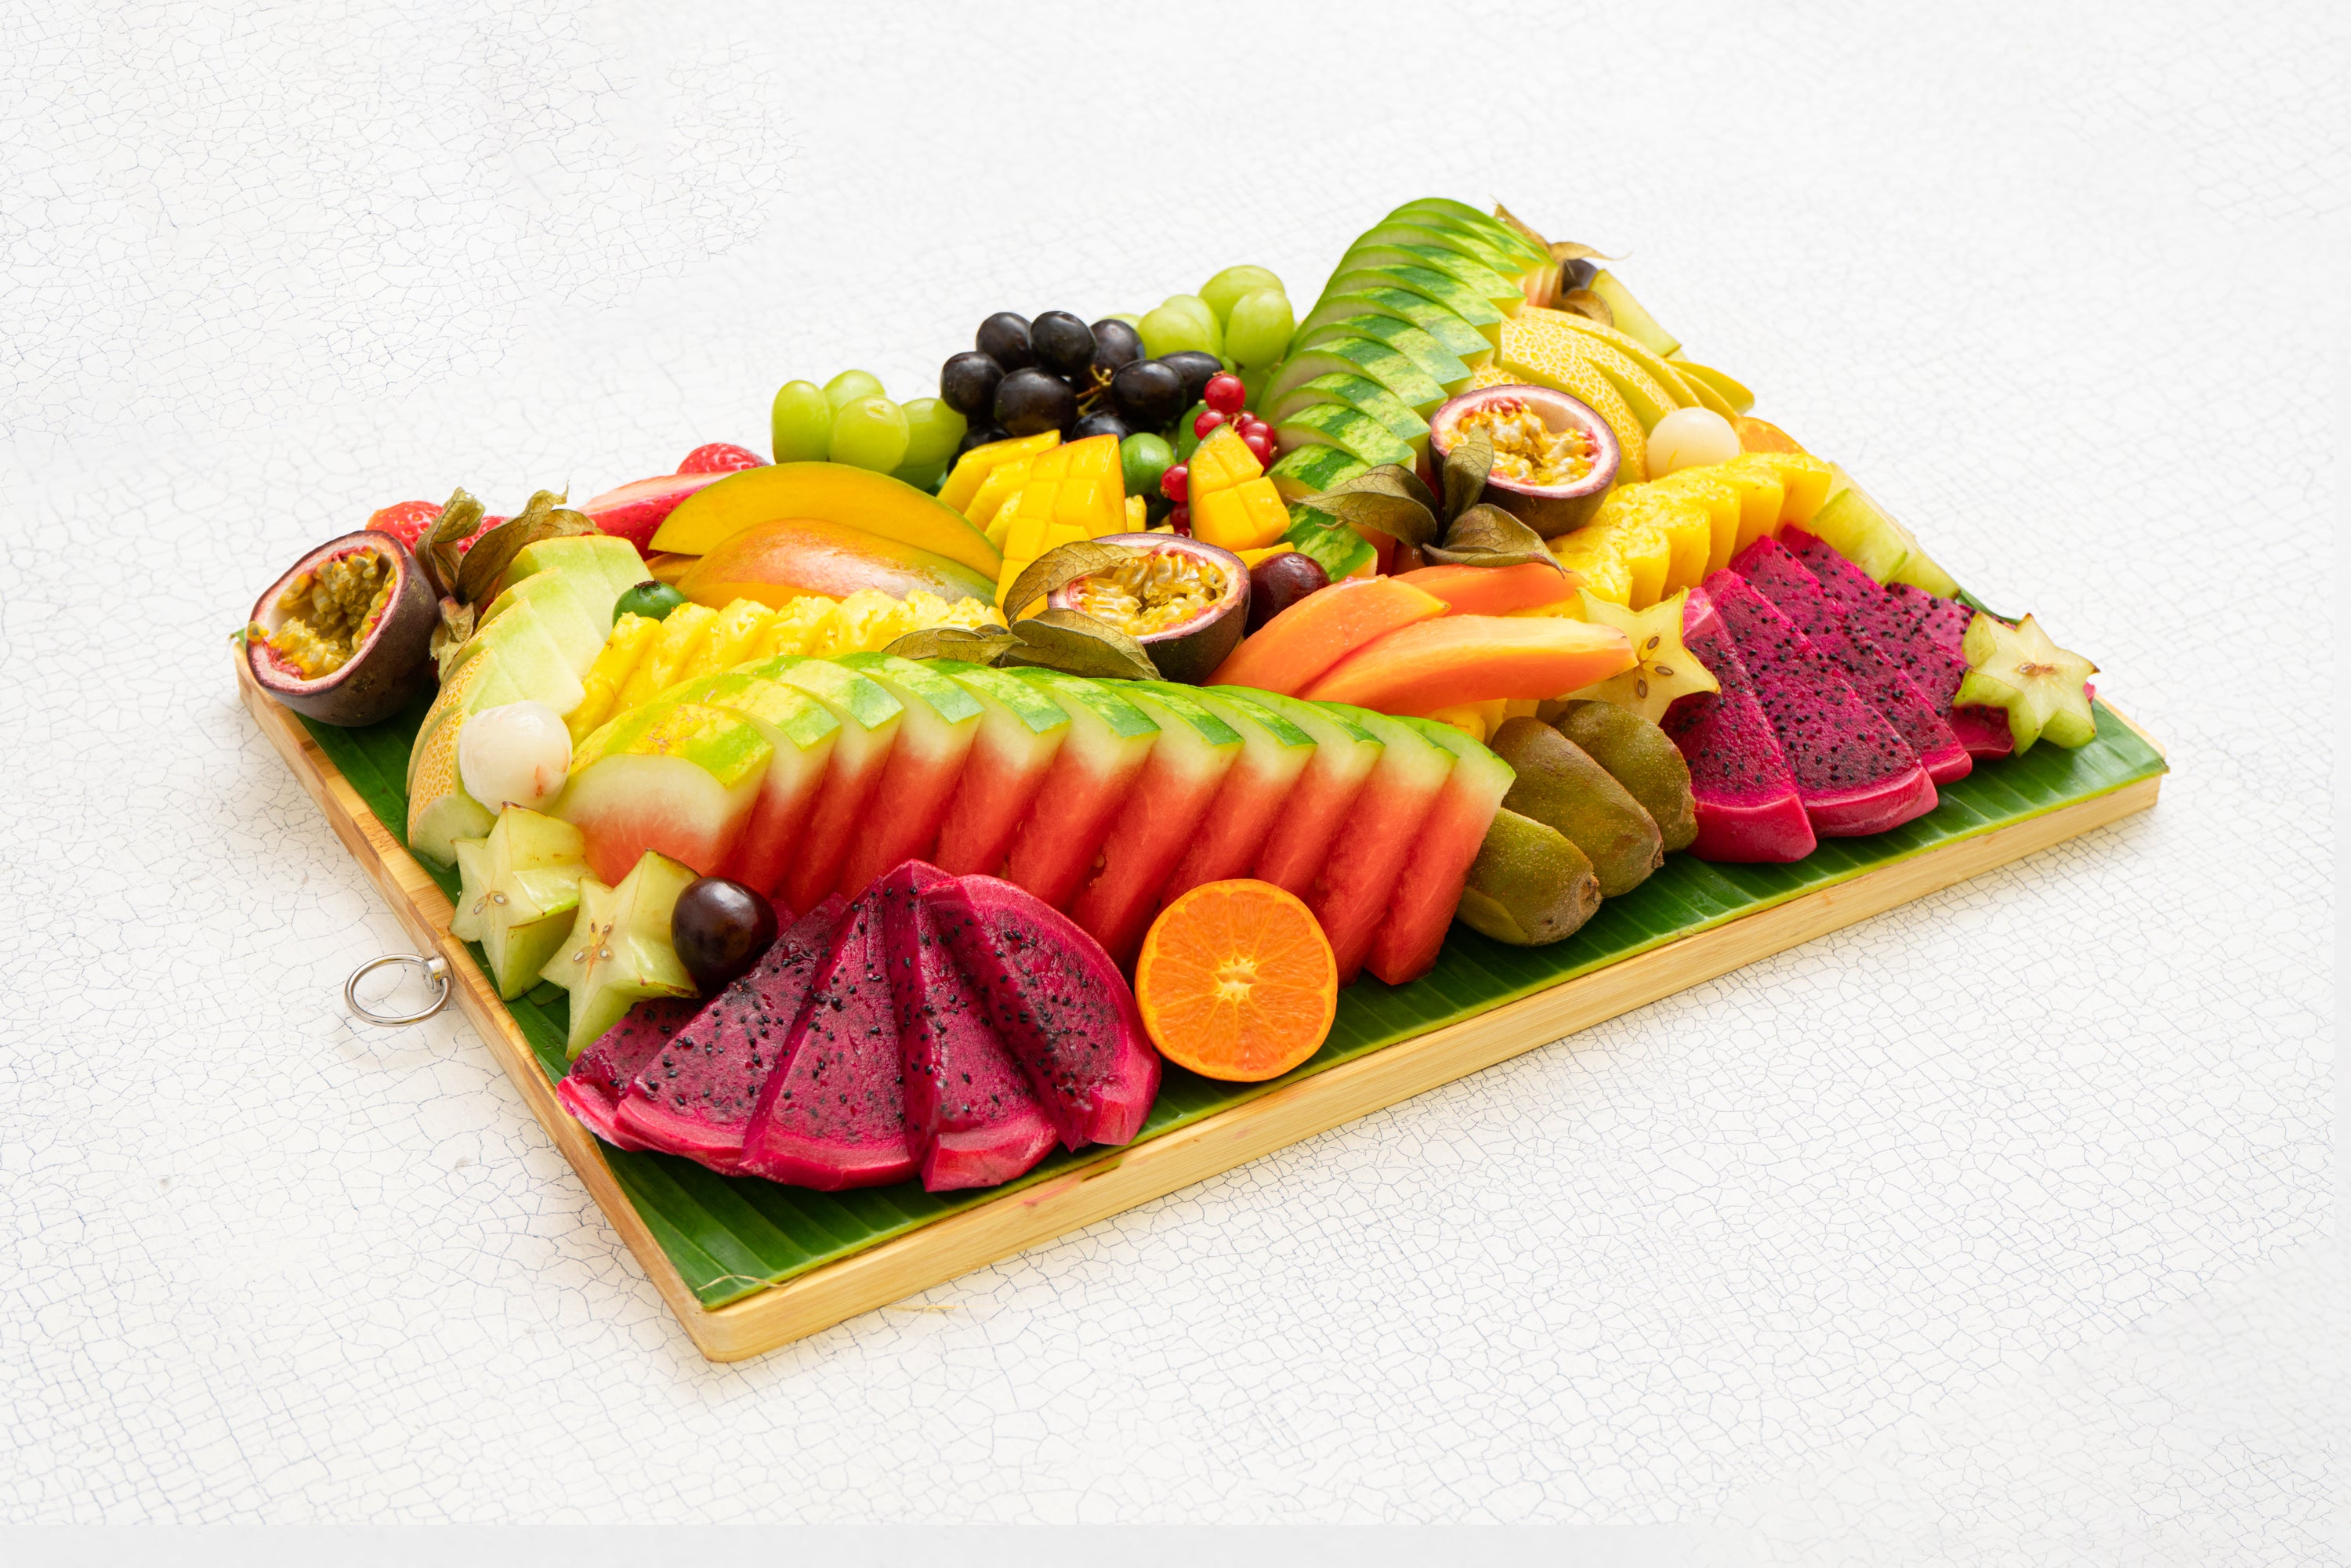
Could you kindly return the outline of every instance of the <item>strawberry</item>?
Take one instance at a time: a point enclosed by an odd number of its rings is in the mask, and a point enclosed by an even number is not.
[[[744,447],[727,443],[713,443],[698,447],[690,453],[676,471],[680,475],[701,473],[730,473],[764,465],[766,461]]]
[[[439,517],[443,509],[439,504],[423,500],[411,500],[380,508],[371,516],[366,526],[370,530],[385,532],[401,541],[403,547],[413,552],[420,538]]]
[[[456,548],[460,557],[464,556],[471,547],[494,528],[509,519],[504,517],[486,515],[478,528],[464,540],[460,540]]]

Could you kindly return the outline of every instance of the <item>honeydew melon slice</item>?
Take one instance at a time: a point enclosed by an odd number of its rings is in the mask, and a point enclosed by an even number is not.
[[[800,842],[825,780],[841,726],[832,711],[802,691],[744,671],[724,671],[682,684],[658,700],[664,706],[685,701],[718,708],[749,721],[773,752],[761,782],[759,797],[720,874],[763,890],[775,886]]]
[[[1298,409],[1281,418],[1275,425],[1276,439],[1286,451],[1311,444],[1328,444],[1367,465],[1415,465],[1419,454],[1377,421],[1353,409],[1336,403],[1318,402]]]
[[[1311,341],[1313,329],[1359,315],[1388,316],[1427,332],[1442,349],[1473,369],[1491,359],[1495,344],[1448,309],[1410,291],[1395,287],[1365,287],[1328,293],[1310,313],[1292,340],[1298,342]]]
[[[1458,357],[1447,352],[1433,337],[1410,323],[1393,317],[1372,314],[1358,314],[1338,321],[1326,322],[1303,336],[1301,347],[1310,347],[1324,339],[1365,338],[1380,341],[1409,358],[1449,395],[1467,384],[1472,370]]]
[[[524,604],[532,607],[579,674],[584,675],[609,636],[611,624],[611,604],[601,604],[605,580],[559,572],[543,572],[518,580],[490,603],[480,620],[485,627]]]
[[[404,787],[413,797],[421,763],[434,733],[454,716],[525,699],[526,694],[496,659],[476,661],[460,668],[443,684],[418,730],[407,764]]]
[[[878,784],[859,837],[852,843],[834,889],[845,898],[858,897],[869,884],[909,859],[928,859],[987,710],[977,696],[951,678],[916,662],[882,653],[861,652],[841,656],[838,663],[879,683],[902,703],[904,713],[887,769]]]
[[[611,591],[603,607],[609,630],[612,602],[624,591],[649,578],[645,559],[627,539],[600,534],[569,536],[538,540],[518,551],[498,584],[499,592],[532,576],[547,572],[580,577],[600,582]]]
[[[1099,853],[1100,864],[1070,904],[1070,915],[1123,967],[1132,961],[1155,908],[1159,890],[1197,835],[1244,744],[1240,731],[1189,688],[1161,682],[1122,682],[1120,694],[1144,710],[1159,727],[1159,737],[1123,803]]]
[[[951,874],[992,873],[1001,868],[1018,829],[1028,815],[1071,729],[1070,714],[1040,687],[1012,674],[959,661],[935,660],[928,667],[959,684],[983,706],[984,717],[936,839],[931,860]]]
[[[1333,274],[1337,277],[1358,269],[1407,267],[1429,270],[1457,281],[1505,317],[1514,316],[1527,302],[1517,282],[1479,261],[1438,245],[1419,243],[1405,244],[1359,241],[1342,259]]]
[[[1028,815],[1017,831],[1007,856],[1005,877],[1055,908],[1064,908],[1094,862],[1126,797],[1159,737],[1160,727],[1146,712],[1106,684],[1034,667],[1015,671],[1019,678],[1035,683],[1071,716],[1070,729]]]
[[[1279,368],[1259,396],[1261,405],[1280,398],[1287,392],[1322,375],[1346,374],[1371,380],[1386,390],[1423,420],[1447,399],[1444,388],[1409,358],[1384,342],[1366,337],[1332,337],[1296,350]]]
[[[1392,289],[1415,294],[1450,313],[1492,344],[1499,341],[1499,324],[1508,318],[1479,293],[1450,276],[1423,267],[1402,264],[1377,267],[1359,267],[1336,274],[1325,288],[1325,298],[1371,289]]]
[[[680,702],[651,704],[615,719],[590,736],[575,757],[569,777],[550,813],[581,830],[588,868],[598,879],[616,883],[650,851],[691,867],[696,874],[714,874],[726,863],[756,807],[773,749],[757,727],[740,716],[704,705]]]
[[[1263,416],[1277,424],[1295,411],[1319,403],[1335,404],[1372,416],[1398,439],[1414,447],[1416,453],[1425,449],[1429,424],[1378,383],[1358,375],[1322,375],[1289,390],[1278,399],[1260,402]]]

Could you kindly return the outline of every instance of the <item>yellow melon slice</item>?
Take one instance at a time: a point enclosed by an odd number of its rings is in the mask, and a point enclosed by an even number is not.
[[[1520,382],[1545,386],[1580,399],[1595,411],[1617,436],[1621,452],[1620,482],[1641,482],[1647,478],[1646,429],[1613,383],[1588,361],[1574,353],[1558,350],[1549,341],[1513,335],[1514,320],[1506,320],[1501,327],[1501,350],[1493,364],[1473,374],[1473,385]]]

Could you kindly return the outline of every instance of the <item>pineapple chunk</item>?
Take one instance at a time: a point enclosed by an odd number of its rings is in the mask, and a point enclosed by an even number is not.
[[[648,617],[622,613],[582,680],[584,700],[566,716],[566,724],[575,746],[613,714],[620,693],[663,623]]]
[[[1123,532],[1143,532],[1148,529],[1147,504],[1144,497],[1140,496],[1125,496],[1123,504]]]
[[[748,599],[738,599],[729,603],[719,614],[690,662],[679,669],[673,683],[719,672],[744,662],[769,616],[773,613],[766,604]]]
[[[834,610],[836,601],[824,596],[810,594],[793,599],[773,613],[747,658],[761,660],[782,654],[807,654]]]
[[[703,605],[690,602],[676,608],[660,623],[661,630],[621,692],[616,707],[624,711],[642,705],[676,681],[679,671],[690,662],[717,618],[717,612]]]
[[[907,603],[874,589],[860,589],[838,603],[820,634],[810,650],[823,656],[859,652],[878,652],[915,627]]]
[[[1706,471],[1710,472],[1761,469],[1780,480],[1783,494],[1782,507],[1774,527],[1805,525],[1826,501],[1835,476],[1830,465],[1803,453],[1750,452]]]

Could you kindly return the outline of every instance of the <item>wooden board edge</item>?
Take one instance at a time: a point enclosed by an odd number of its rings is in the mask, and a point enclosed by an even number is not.
[[[333,831],[384,898],[422,954],[440,954],[450,965],[453,999],[475,1028],[534,1116],[573,1168],[692,1338],[696,1320],[708,1315],[619,1185],[592,1135],[563,1109],[525,1038],[464,943],[447,932],[453,908],[440,888],[389,831],[292,714],[259,687],[240,658],[240,695],[263,733],[323,811]]]
[[[446,933],[451,907],[438,886],[388,831],[293,716],[259,687],[238,660],[240,694],[256,720],[421,948],[449,959],[455,999],[705,1358],[722,1362],[747,1359],[959,1276],[1707,980],[2155,805],[2161,775],[1909,859],[1625,960],[1466,1020],[1396,1044],[979,1207],[963,1211],[718,1310],[701,1306],[614,1178],[597,1140],[561,1108],[531,1049],[464,945]]]
[[[1675,993],[2147,809],[2156,804],[2162,779],[2157,776],[1876,871],[1636,956],[1471,1019],[1388,1047],[993,1204],[962,1212],[686,1322],[688,1333],[713,1361],[746,1359],[1068,1233]]]

